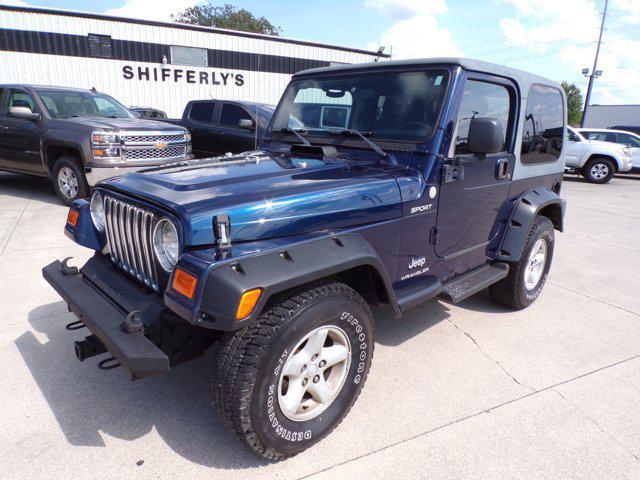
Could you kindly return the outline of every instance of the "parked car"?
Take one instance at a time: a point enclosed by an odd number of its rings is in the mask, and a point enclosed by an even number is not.
[[[609,129],[625,131],[625,132],[629,132],[633,133],[637,135],[640,135],[640,126],[639,126],[617,125],[619,126],[613,126],[609,127]]]
[[[629,172],[633,166],[630,148],[613,143],[597,140],[590,140],[574,129],[568,126],[567,133],[567,141],[565,147],[566,172],[582,174],[589,182],[600,184],[608,183],[617,172]]]
[[[161,110],[153,108],[147,107],[139,107],[133,106],[128,109],[138,116],[138,118],[157,120],[162,120],[168,118],[165,112]]]
[[[494,301],[516,310],[531,305],[543,290],[554,254],[555,230],[562,231],[565,203],[559,196],[563,178],[566,102],[561,86],[544,78],[484,62],[448,58],[349,65],[312,70],[294,74],[258,150],[229,158],[204,160],[134,173],[100,183],[91,199],[77,201],[70,209],[64,232],[78,243],[96,252],[81,269],[57,260],[43,269],[44,276],[91,334],[74,345],[80,361],[107,351],[112,357],[101,361],[102,368],[118,364],[137,378],[166,372],[175,365],[201,354],[211,343],[219,342],[213,385],[213,401],[224,421],[250,449],[269,459],[282,459],[299,453],[328,435],[350,410],[365,383],[375,347],[371,307],[387,307],[399,320],[408,309],[441,295],[455,304],[488,287]],[[327,104],[339,99],[351,108],[347,129],[308,125],[292,129],[290,119],[302,104]],[[519,122],[521,108],[531,121]]]
[[[630,149],[634,171],[640,171],[640,135],[621,130],[601,129],[577,129],[578,132],[585,138],[589,140],[595,140],[615,143],[621,145],[628,147]]]
[[[171,123],[178,124],[188,129],[192,137],[194,156],[202,158],[220,156],[229,153],[238,153],[256,149],[273,114],[275,107],[267,104],[239,101],[215,100],[199,100],[189,102],[186,106],[181,120],[172,119],[166,120]]]
[[[190,134],[183,128],[159,122],[137,119],[125,107],[108,95],[100,92],[59,87],[20,85],[0,85],[0,170],[50,177],[59,199],[69,206],[77,199],[88,197],[92,186],[102,179],[147,167],[191,158]]]

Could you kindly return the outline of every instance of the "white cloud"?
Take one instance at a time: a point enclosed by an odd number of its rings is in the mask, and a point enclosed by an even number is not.
[[[3,0],[0,4],[2,5],[15,6],[28,7],[33,6],[29,4],[20,0]]]
[[[508,44],[523,48],[517,51],[503,54],[508,58],[542,55],[557,56],[567,70],[575,73],[584,96],[586,92],[587,79],[579,76],[582,68],[592,67],[601,19],[601,13],[594,0],[540,0],[533,2],[526,0],[500,0],[500,3],[515,7],[515,15],[501,19],[499,24]],[[640,49],[640,39],[625,38],[625,31],[632,31],[627,25],[640,14],[640,0],[614,0],[610,5],[598,66],[604,72],[594,85],[591,103],[625,103],[638,101],[637,93],[640,89],[640,58],[637,54]],[[556,75],[545,72],[547,76],[558,79]],[[572,81],[574,77],[566,80]]]
[[[196,4],[197,0],[126,0],[124,6],[108,9],[104,13],[108,15],[120,16],[130,18],[164,21],[171,21],[170,15],[179,13],[185,9]]]
[[[436,15],[447,11],[445,0],[364,0],[365,7],[396,20],[381,36],[377,42],[370,42],[368,48],[375,51],[379,45],[384,45],[387,53],[393,53],[393,59],[419,58],[439,56],[459,55],[459,51],[453,43],[450,32],[438,24]]]

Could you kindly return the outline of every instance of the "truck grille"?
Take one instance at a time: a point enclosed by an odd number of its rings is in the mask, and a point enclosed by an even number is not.
[[[163,142],[185,142],[185,134],[168,134],[166,135],[128,135],[124,136],[124,140],[125,144],[132,143],[153,143],[162,141]]]
[[[183,145],[178,147],[170,147],[162,149],[152,148],[147,148],[129,149],[125,147],[125,156],[126,160],[133,160],[156,159],[160,158],[165,159],[183,157],[186,155],[186,149]]]
[[[152,240],[155,217],[152,213],[137,207],[115,199],[109,196],[104,196],[104,204],[106,220],[106,229],[111,261],[123,270],[153,290],[159,293],[159,287],[154,257]]]

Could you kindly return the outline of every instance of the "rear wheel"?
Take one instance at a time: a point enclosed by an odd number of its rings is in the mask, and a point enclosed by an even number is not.
[[[611,160],[603,157],[598,157],[588,161],[583,168],[582,172],[584,177],[591,183],[604,184],[609,182],[613,177],[615,173],[615,166]]]
[[[52,178],[56,194],[65,205],[69,206],[77,199],[89,197],[90,189],[86,179],[85,175],[76,158],[71,156],[64,156],[55,161],[52,173]]]
[[[548,218],[543,216],[536,216],[530,231],[520,260],[510,264],[509,274],[503,279],[489,287],[490,296],[498,303],[518,310],[526,308],[534,302],[540,294],[546,282],[552,260],[554,248],[554,226]]]
[[[294,455],[308,448],[329,434],[344,418],[356,400],[364,384],[371,364],[374,343],[370,309],[360,295],[344,284],[332,283],[315,287],[284,299],[264,312],[256,324],[227,336],[219,350],[215,372],[214,389],[214,402],[225,424],[251,448],[261,456],[274,460],[280,460]]]

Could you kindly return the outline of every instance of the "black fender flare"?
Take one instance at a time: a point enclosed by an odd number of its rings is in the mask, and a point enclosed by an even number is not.
[[[524,192],[515,202],[502,239],[498,252],[497,260],[509,262],[516,262],[520,260],[529,231],[537,215],[547,216],[553,223],[555,229],[561,232],[564,230],[564,217],[566,202],[550,189],[546,188],[536,188]]]
[[[227,331],[239,329],[253,322],[273,295],[324,278],[364,266],[372,268],[380,280],[388,301],[398,317],[400,313],[398,303],[387,272],[372,246],[360,235],[350,233],[334,235],[295,243],[283,247],[222,262],[209,270],[202,291],[196,324],[208,328]],[[251,315],[242,321],[235,320],[238,305],[244,292],[256,288],[263,288],[261,296]]]

